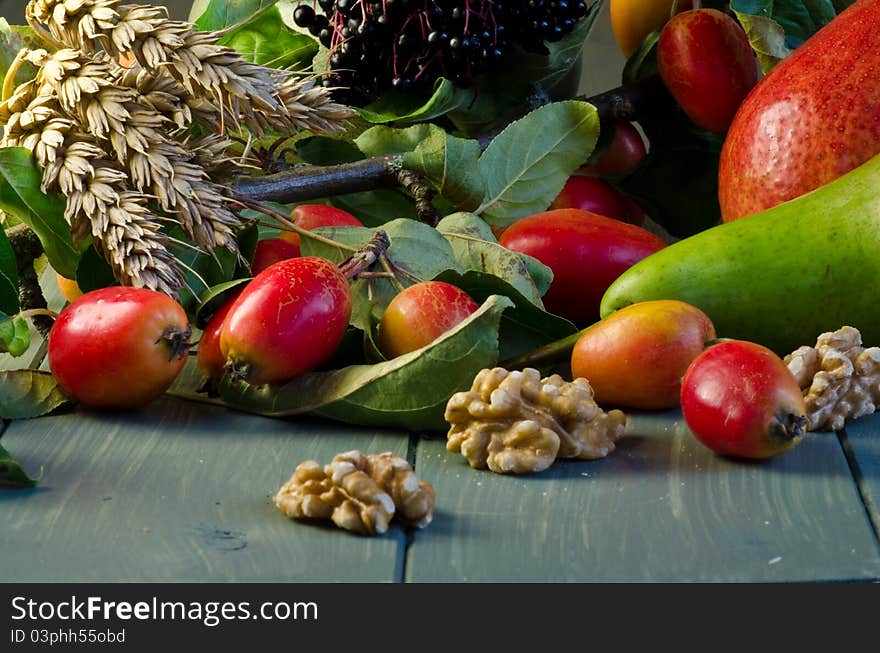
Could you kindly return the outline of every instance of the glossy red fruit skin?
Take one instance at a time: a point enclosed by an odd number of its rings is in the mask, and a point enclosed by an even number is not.
[[[390,359],[421,348],[429,344],[472,314],[479,308],[478,304],[463,290],[449,283],[437,281],[428,281],[415,284],[398,293],[387,307],[379,326],[379,343],[382,353]]]
[[[256,247],[251,265],[251,271],[253,275],[257,275],[271,265],[279,261],[300,256],[300,249],[298,244],[295,244],[284,238],[267,238],[259,240]]]
[[[874,0],[861,0],[845,10],[778,64],[763,78],[743,103],[728,131],[720,158],[719,177],[719,198],[723,220],[727,222],[753,214],[804,194],[828,183],[857,167],[880,152],[880,36],[880,4]]]
[[[294,208],[291,217],[298,226],[309,231],[321,227],[346,226],[364,226],[360,220],[349,212],[331,206],[318,204],[303,204]],[[296,246],[296,256],[300,256],[300,236],[296,232],[282,231],[280,237]]]
[[[657,236],[640,227],[578,209],[557,209],[518,220],[502,234],[500,243],[507,248],[533,256],[552,269],[554,278],[549,289],[543,298],[546,309],[582,325],[588,325],[598,320],[600,300],[608,286],[624,271],[645,257],[665,247],[665,242]]]
[[[709,347],[690,364],[682,380],[681,405],[686,423],[698,440],[717,453],[728,456],[753,459],[768,458],[785,452],[800,442],[806,422],[806,409],[800,388],[782,360],[766,347],[748,341],[727,340]]]
[[[316,257],[299,257],[281,261],[270,266],[247,284],[230,309],[221,329],[220,344],[222,355],[242,377],[253,385],[284,381],[315,368],[332,354],[341,342],[351,314],[351,293],[347,280],[332,262]]]
[[[628,213],[620,199],[618,191],[605,181],[594,177],[581,175],[572,175],[566,182],[559,194],[550,205],[548,210],[563,209],[577,209],[594,213],[618,220],[628,221]]]
[[[726,132],[737,110],[758,79],[756,58],[745,34],[735,19],[715,9],[698,9],[676,14],[664,26],[657,45],[657,58],[660,75],[667,88],[691,120],[699,127],[717,133]]]
[[[611,142],[607,149],[594,164],[579,168],[578,174],[590,175],[598,177],[622,177],[634,169],[647,153],[647,149],[643,137],[632,123],[626,122],[617,122],[614,126],[614,134]]]
[[[84,405],[106,408],[132,408],[144,406],[167,390],[186,362],[191,331],[185,311],[175,300],[162,293],[146,289],[114,286],[91,291],[67,306],[55,322],[48,337],[48,356],[50,369],[58,382],[65,391]]]
[[[204,378],[214,381],[218,380],[223,375],[226,363],[226,358],[221,351],[220,342],[221,331],[226,318],[240,292],[237,292],[227,300],[211,317],[204,329],[198,345],[197,360],[197,365]]]

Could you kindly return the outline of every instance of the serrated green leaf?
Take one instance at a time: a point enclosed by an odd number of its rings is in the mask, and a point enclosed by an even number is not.
[[[73,243],[69,226],[64,217],[66,203],[63,199],[45,194],[40,190],[42,175],[29,150],[21,147],[0,148],[0,209],[14,215],[18,219],[29,226],[39,238],[51,265],[57,272],[68,278],[74,278],[81,251]],[[83,248],[89,245],[84,243]]]
[[[194,22],[194,26],[198,29],[206,31],[216,31],[229,28],[234,29],[241,26],[254,19],[275,6],[279,0],[210,0],[202,13]]]
[[[483,272],[501,279],[518,291],[520,295],[539,308],[543,309],[541,296],[523,260],[518,254],[498,244],[490,232],[486,234],[481,227],[485,222],[473,214],[458,213],[446,217],[437,225],[437,229],[449,242],[457,260],[465,271]],[[486,240],[487,235],[492,238]]]
[[[356,365],[333,371],[306,374],[280,385],[254,386],[235,382],[228,376],[221,381],[220,394],[224,400],[237,409],[277,417],[310,413],[353,424],[414,429],[447,429],[443,416],[445,406],[452,394],[470,387],[476,374],[483,368],[494,366],[498,359],[498,328],[502,312],[513,304],[507,297],[492,296],[470,317],[426,347],[383,363],[372,365]]]
[[[510,225],[518,219],[545,210],[561,190],[569,176],[586,161],[596,144],[600,131],[599,117],[594,106],[578,101],[563,101],[546,105],[513,122],[494,139],[479,158],[479,172],[486,189],[482,204],[475,212],[489,223],[501,226]]]
[[[737,13],[737,17],[745,32],[752,47],[759,61],[762,71],[766,74],[780,61],[791,53],[785,42],[785,32],[781,25],[772,19],[764,16],[754,16],[742,13]]]
[[[27,419],[42,416],[61,408],[71,406],[73,402],[60,387],[54,377],[48,372],[31,369],[18,369],[20,370],[0,371],[0,419]]]
[[[19,302],[18,273],[17,262],[14,251],[7,237],[4,229],[0,228],[0,312],[10,315],[18,312],[20,307]]]
[[[478,141],[451,136],[443,129],[435,125],[421,124],[402,129],[379,126],[366,130],[354,141],[366,156],[382,156],[392,154],[404,154],[404,166],[421,176],[435,187],[440,194],[461,210],[473,209],[478,206],[483,195],[482,181],[476,173],[480,151]]]
[[[272,6],[223,36],[217,43],[234,49],[246,59],[252,62],[277,68],[288,69],[304,69],[309,66],[318,49],[318,42],[310,36],[291,29],[284,23],[277,7]]]
[[[389,235],[390,245],[387,251],[387,258],[402,275],[405,283],[409,284],[432,279],[443,270],[463,271],[455,258],[451,245],[436,229],[412,219],[397,219],[380,226]],[[379,319],[390,301],[399,291],[389,279],[360,279],[351,284],[353,300],[351,324],[366,332],[370,327],[370,320]],[[377,231],[372,228],[348,227],[323,227],[312,231],[343,244],[358,248],[366,244]],[[300,239],[302,255],[319,256],[338,263],[349,256],[351,252],[304,237]]]
[[[0,487],[14,488],[33,487],[39,480],[30,477],[25,471],[20,463],[6,450],[0,445]]]
[[[578,330],[572,322],[544,310],[522,294],[506,280],[489,273],[469,269],[464,275],[449,271],[439,274],[436,280],[453,284],[466,292],[477,302],[481,302],[492,295],[501,295],[510,299],[514,306],[506,310],[502,317],[500,327],[500,359],[504,360],[524,353],[574,333]]]
[[[821,28],[835,18],[841,6],[852,4],[852,2],[834,2],[830,0],[731,0],[730,9],[735,12],[748,35],[753,47],[762,59],[762,67],[766,65],[771,66],[783,56],[800,45]]]
[[[18,315],[14,315],[9,317],[0,312],[0,353],[8,353],[14,357],[22,356],[28,349],[30,345],[30,331],[27,319]]]
[[[0,79],[4,78],[20,50],[24,48],[40,48],[52,51],[51,46],[42,41],[30,27],[25,25],[10,25],[5,17],[0,17]],[[23,62],[14,77],[14,85],[17,86],[34,78],[37,72],[37,68],[28,62]]]
[[[427,98],[411,92],[397,92],[393,91],[383,94],[381,98],[363,108],[354,107],[365,121],[374,124],[383,124],[390,123],[407,124],[432,120],[461,107],[467,99],[461,94],[457,93],[454,84],[446,78],[439,78],[435,83],[432,93]]]
[[[451,214],[442,219],[436,228],[442,232],[452,231],[491,243],[497,243],[498,241],[490,226],[483,220],[474,214],[462,212]],[[538,293],[542,297],[547,292],[553,279],[553,271],[537,259],[521,252],[513,252],[521,259]]]

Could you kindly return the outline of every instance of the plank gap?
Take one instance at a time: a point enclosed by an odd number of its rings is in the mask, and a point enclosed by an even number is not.
[[[864,509],[872,530],[876,544],[880,549],[880,525],[877,518],[878,512],[878,508],[874,503],[872,495],[866,490],[864,475],[846,433],[846,429],[837,432],[836,435],[842,449],[851,474],[855,483],[856,489]]]

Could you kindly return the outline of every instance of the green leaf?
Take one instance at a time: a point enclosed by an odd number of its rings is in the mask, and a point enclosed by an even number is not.
[[[42,41],[30,27],[25,25],[10,25],[6,19],[0,16],[0,79],[5,78],[8,70],[22,48],[40,48],[52,51],[51,47]],[[34,78],[38,68],[27,62],[22,63],[15,76],[13,83],[17,86]]]
[[[813,0],[731,0],[730,5],[744,29],[765,73],[824,26],[834,19],[839,11],[850,5],[853,1]]]
[[[622,76],[622,81],[625,83],[644,78],[654,74],[657,74],[659,70],[656,57],[656,48],[659,37],[662,30],[658,29],[647,35],[634,54],[628,58],[624,65]]]
[[[483,272],[501,279],[517,290],[520,295],[536,306],[543,309],[541,296],[522,258],[516,253],[502,246],[496,242],[489,228],[489,233],[481,232],[479,236],[473,235],[486,223],[473,214],[457,213],[446,217],[437,225],[437,229],[451,245],[456,258],[464,270]],[[481,237],[489,235],[491,240]]]
[[[414,93],[392,91],[384,94],[377,100],[363,108],[356,108],[361,117],[373,124],[399,123],[404,124],[433,120],[463,106],[467,97],[459,93],[452,82],[445,78],[439,78],[435,83],[431,96],[427,98]]]
[[[431,279],[445,270],[463,271],[455,256],[450,244],[436,229],[412,219],[397,219],[380,226],[389,235],[390,245],[387,251],[387,259],[404,277],[405,282],[412,283]],[[370,320],[379,319],[390,301],[399,291],[389,279],[359,279],[351,284],[353,299],[351,324],[366,332],[370,327]],[[375,233],[376,229],[355,227],[322,227],[313,232],[349,246],[359,248],[366,244]],[[319,256],[338,263],[349,256],[350,252],[304,237],[300,239],[302,255]]]
[[[22,356],[28,349],[30,345],[30,331],[27,319],[19,315],[9,317],[0,312],[0,353],[8,353],[14,357]]]
[[[337,195],[329,198],[329,204],[338,208],[345,210],[354,215],[365,225],[369,227],[377,227],[391,220],[401,218],[414,218],[416,214],[415,204],[413,199],[405,193],[396,189],[379,189],[374,191],[366,191]]]
[[[236,29],[255,19],[277,5],[278,0],[210,0],[202,13],[194,22],[195,28],[206,31],[215,31],[229,28]]]
[[[227,375],[221,383],[220,394],[227,403],[238,409],[276,417],[283,417],[311,413],[348,423],[372,426],[441,430],[447,428],[443,416],[446,404],[453,393],[469,389],[475,376],[481,369],[495,365],[498,360],[498,328],[502,312],[513,304],[505,297],[492,296],[470,317],[426,347],[383,363],[372,365],[356,365],[328,372],[306,374],[280,385],[254,386],[235,382]]]
[[[7,237],[4,229],[0,228],[0,312],[10,315],[18,312],[20,307],[19,303],[18,272],[17,262],[14,251]]]
[[[27,419],[42,416],[59,409],[71,406],[73,402],[60,387],[51,373],[32,369],[21,369],[8,371],[0,371],[0,416],[4,419]]]
[[[119,284],[113,274],[111,266],[101,254],[93,247],[89,247],[83,254],[77,268],[75,278],[80,289],[85,293],[93,290]]]
[[[546,105],[513,122],[496,137],[485,150],[479,160],[479,173],[483,180],[486,190],[481,206],[475,211],[491,224],[508,226],[520,218],[545,210],[561,190],[568,177],[587,160],[599,137],[600,125],[595,106],[579,101],[563,101]]]
[[[14,458],[0,445],[0,487],[21,488],[34,486],[39,481],[30,477],[24,470],[20,463]]]
[[[45,194],[40,190],[42,175],[29,150],[19,147],[9,148],[0,148],[0,210],[8,212],[30,227],[39,238],[51,265],[58,273],[68,278],[74,278],[81,251],[73,243],[69,226],[64,217],[65,203],[63,199]]]
[[[475,301],[480,302],[493,295],[505,296],[513,302],[514,306],[506,310],[502,316],[500,328],[500,359],[502,360],[525,353],[541,346],[575,333],[578,329],[573,323],[561,317],[546,311],[532,302],[507,281],[492,274],[471,269],[462,275],[449,270],[437,276],[437,280],[453,284],[468,293]]]
[[[219,284],[232,280],[237,264],[237,259],[235,254],[221,247],[216,247],[212,255],[199,250],[185,248],[174,253],[176,257],[182,264],[186,286],[181,290],[179,301],[193,321],[195,314],[200,303],[198,297],[207,290]],[[173,227],[169,233],[171,237],[187,243],[187,238],[179,227]]]
[[[404,154],[404,166],[420,175],[435,187],[440,194],[461,210],[477,208],[483,195],[483,189],[480,177],[472,173],[477,168],[481,145],[476,140],[464,139],[449,135],[445,130],[435,125],[421,124],[402,129],[379,126],[366,130],[354,141],[366,156],[382,156],[392,154]]]
[[[309,136],[296,141],[295,146],[297,154],[305,163],[316,165],[329,165],[353,162],[364,158],[362,152],[352,141],[339,138],[334,138],[326,136]]]
[[[309,66],[318,49],[317,41],[309,36],[291,29],[283,22],[281,14],[275,5],[222,37],[218,43],[232,48],[242,54],[244,58],[252,62],[277,68],[292,69],[303,69]]]
[[[211,287],[199,296],[199,304],[195,314],[195,324],[197,328],[204,329],[212,316],[228,299],[241,290],[252,279],[248,278],[237,278]]]
[[[737,13],[737,17],[745,32],[752,47],[759,61],[763,74],[769,72],[777,63],[790,54],[792,50],[785,44],[785,33],[781,25],[772,19],[762,16],[754,16],[742,13]]]
[[[673,121],[664,121],[660,127],[679,136],[671,142],[652,142],[652,149],[636,169],[619,183],[624,192],[645,205],[651,218],[674,236],[683,238],[713,226],[720,221],[720,207],[718,201],[718,168],[722,137],[690,127],[686,130],[678,131]],[[683,180],[687,180],[687,192],[681,192]]]

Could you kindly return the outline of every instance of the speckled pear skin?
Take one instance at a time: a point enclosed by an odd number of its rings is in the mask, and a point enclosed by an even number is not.
[[[844,11],[781,62],[763,78],[742,103],[728,131],[721,155],[719,173],[719,198],[723,220],[729,222],[787,201],[826,184],[862,164],[880,151],[880,1],[861,0]]]

